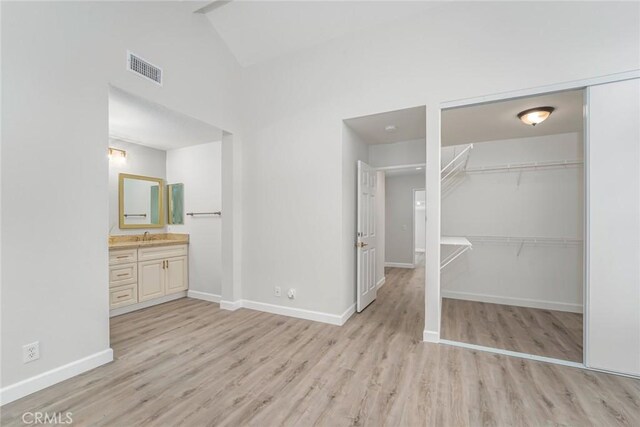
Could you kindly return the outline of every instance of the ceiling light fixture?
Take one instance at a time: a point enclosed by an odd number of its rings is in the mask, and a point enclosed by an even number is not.
[[[555,109],[554,107],[547,106],[545,107],[538,107],[522,111],[517,116],[523,123],[534,126],[546,120]]]
[[[385,127],[385,131],[388,132],[395,132],[397,130],[397,126],[395,125],[388,125]]]

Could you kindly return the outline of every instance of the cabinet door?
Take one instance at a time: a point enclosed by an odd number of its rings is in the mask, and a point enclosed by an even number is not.
[[[140,302],[160,297],[165,295],[165,285],[166,265],[165,260],[152,260],[152,261],[138,262],[138,299]]]
[[[167,270],[166,289],[166,294],[174,293],[186,290],[188,289],[188,264],[186,256],[182,256],[178,257],[170,258],[167,260],[168,266]]]

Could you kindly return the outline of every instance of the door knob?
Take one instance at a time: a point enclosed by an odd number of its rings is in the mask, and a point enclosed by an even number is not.
[[[368,244],[363,242],[358,242],[354,245],[357,247],[361,247],[360,248],[367,246],[368,246]]]

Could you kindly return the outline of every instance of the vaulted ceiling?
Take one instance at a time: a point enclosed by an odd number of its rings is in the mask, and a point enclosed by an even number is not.
[[[440,2],[410,1],[248,1],[237,0],[212,2],[200,9],[207,17],[235,56],[239,63],[244,66],[251,65],[297,51],[321,44],[332,39],[362,30],[385,25],[391,22],[421,13],[441,4]]]

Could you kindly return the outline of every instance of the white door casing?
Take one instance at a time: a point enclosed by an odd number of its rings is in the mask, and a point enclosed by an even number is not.
[[[377,238],[376,225],[376,197],[377,175],[375,170],[362,161],[357,161],[357,168],[358,173],[357,196],[357,234],[356,238],[357,258],[357,311],[360,312],[376,299],[376,242]]]

